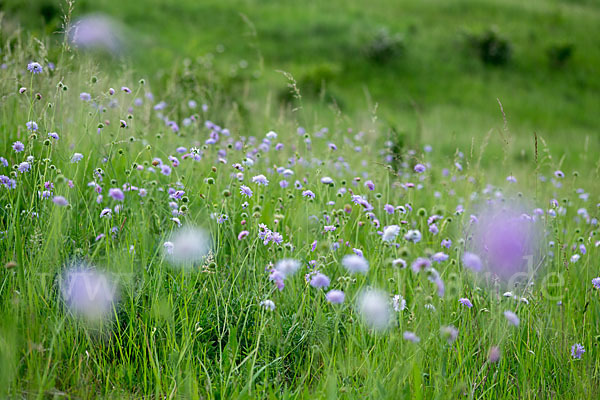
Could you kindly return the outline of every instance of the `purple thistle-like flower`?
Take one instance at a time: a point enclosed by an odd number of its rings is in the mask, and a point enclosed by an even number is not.
[[[443,239],[441,242],[441,246],[442,246],[448,249],[451,247],[452,241],[449,239]]]
[[[366,181],[364,185],[371,191],[373,191],[375,189],[375,185],[374,185],[373,181],[369,180],[367,181]]]
[[[309,284],[315,288],[327,288],[330,284],[330,278],[323,274],[319,272],[312,277]]]
[[[437,252],[439,253],[436,253],[430,258],[434,261],[440,263],[449,259],[449,255],[443,252]]]
[[[13,150],[16,152],[20,152],[24,151],[25,147],[23,143],[19,141],[15,141],[12,146]]]
[[[91,100],[91,96],[90,94],[86,92],[82,92],[81,94],[80,92],[80,98],[82,101],[89,102]]]
[[[0,156],[0,166],[7,167],[9,165],[7,160],[6,159],[6,158]]]
[[[37,62],[30,62],[27,66],[27,70],[33,73],[34,74],[39,74],[43,72],[43,68],[41,64]]]
[[[384,205],[384,210],[389,214],[394,214],[395,210],[394,206],[389,204],[385,204],[387,205]]]
[[[164,164],[160,166],[161,172],[163,175],[168,176],[171,174],[172,170],[170,166],[166,164]]]
[[[563,172],[559,170],[556,170],[554,173],[555,177],[559,178],[563,178],[565,176]]]
[[[469,252],[465,252],[463,256],[463,260],[464,266],[475,271],[480,271],[483,267],[481,260],[478,255]]]
[[[109,208],[105,208],[101,211],[100,216],[100,218],[110,218],[112,214],[112,210]]]
[[[253,194],[252,190],[248,187],[244,185],[241,185],[240,188],[240,192],[241,194],[246,196],[250,198]]]
[[[252,182],[261,185],[268,186],[269,182],[265,175],[260,174],[260,175],[255,176],[252,178]]]
[[[241,240],[248,236],[249,232],[250,231],[244,230],[242,231],[238,234],[238,240]]]
[[[331,290],[326,294],[326,298],[329,303],[336,304],[341,304],[343,303],[345,299],[345,295],[343,291],[337,290]]]
[[[468,298],[461,298],[457,301],[459,301],[459,303],[469,308],[471,308],[474,306]]]
[[[416,273],[418,273],[431,267],[431,263],[427,258],[419,257],[413,262],[411,266],[412,270]]]
[[[55,132],[49,132],[48,135],[48,137],[53,139],[55,140],[59,140],[59,135]]]
[[[307,197],[313,199],[316,197],[314,193],[310,190],[306,190],[301,194],[305,197]]]
[[[414,166],[414,171],[418,173],[422,173],[426,171],[426,169],[425,165],[419,163]]]
[[[113,188],[109,189],[108,195],[115,200],[119,201],[123,201],[124,199],[124,194],[122,190],[118,188]]]
[[[30,164],[27,162],[23,162],[18,165],[17,169],[20,173],[24,173],[29,171],[30,169]]]
[[[600,277],[595,277],[597,278],[592,279],[592,284],[596,289],[600,290]]]
[[[124,92],[129,94],[130,92],[131,94],[131,89],[127,88],[129,87],[124,86],[120,88],[122,89],[121,90]]]
[[[69,204],[66,198],[62,196],[55,196],[52,200],[56,205],[61,206],[66,206]]]
[[[80,153],[74,153],[71,159],[71,163],[77,163],[82,160],[84,156]]]
[[[27,129],[31,131],[36,132],[38,130],[38,126],[36,122],[34,121],[28,121],[26,124]]]
[[[578,343],[575,343],[571,348],[571,354],[574,359],[581,359],[583,354],[584,352],[585,354],[585,350],[584,346]]]

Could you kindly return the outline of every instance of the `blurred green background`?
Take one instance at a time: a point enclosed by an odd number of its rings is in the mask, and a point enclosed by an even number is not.
[[[104,13],[118,20],[123,25],[126,46],[121,58],[98,57],[98,62],[121,68],[125,66],[166,85],[171,69],[184,69],[193,62],[209,63],[226,87],[245,85],[260,99],[270,104],[285,105],[291,100],[286,78],[278,70],[290,72],[297,82],[305,108],[315,113],[370,118],[376,112],[377,118],[395,131],[406,133],[411,140],[434,144],[450,152],[459,144],[468,145],[474,137],[481,141],[491,129],[493,138],[505,128],[497,98],[502,102],[511,136],[517,144],[516,155],[532,152],[534,131],[554,150],[564,151],[568,160],[576,161],[585,146],[593,150],[599,148],[600,98],[600,2],[593,0],[377,0],[367,1],[211,0],[147,1],[85,0],[75,2],[73,18],[92,13]],[[60,41],[60,26],[66,3],[46,0],[4,0],[4,26],[21,27],[41,36],[48,34]]]

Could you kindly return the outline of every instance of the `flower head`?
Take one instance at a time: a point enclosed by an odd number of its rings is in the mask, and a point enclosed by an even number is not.
[[[27,70],[33,73],[34,74],[38,74],[42,73],[43,69],[42,65],[40,63],[36,62],[30,62],[27,66]]]
[[[343,257],[342,261],[342,265],[345,267],[348,272],[353,273],[366,273],[369,268],[369,264],[367,260],[363,257],[355,254],[350,254]]]
[[[574,359],[581,359],[583,354],[584,352],[585,354],[585,350],[584,346],[578,343],[575,343],[571,348],[571,354]]]

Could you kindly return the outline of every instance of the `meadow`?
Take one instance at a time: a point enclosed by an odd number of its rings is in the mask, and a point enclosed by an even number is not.
[[[600,51],[594,38],[600,11],[594,2],[532,1],[402,2],[403,19],[395,19],[386,0],[365,9],[359,2],[306,3],[278,2],[184,2],[173,3],[82,2],[79,9],[30,14],[7,1],[2,26],[0,130],[0,398],[416,398],[423,399],[552,398],[597,399],[600,395],[600,274],[598,257],[598,99]],[[124,57],[81,50],[60,33],[78,14],[93,10],[119,15],[133,32]],[[508,43],[508,52],[481,52],[481,44],[490,38],[496,47]],[[462,23],[465,12],[476,25]],[[46,3],[31,1],[31,10]]]

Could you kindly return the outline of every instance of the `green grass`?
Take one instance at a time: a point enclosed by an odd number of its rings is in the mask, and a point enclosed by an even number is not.
[[[129,63],[137,70],[150,74],[169,69],[173,62],[179,63],[184,56],[192,60],[207,53],[217,54],[216,61],[227,74],[233,67],[240,75],[239,60],[246,60],[248,73],[259,71],[264,77],[253,88],[262,96],[284,90],[286,81],[276,70],[289,71],[301,84],[305,79],[318,85],[325,79],[328,97],[333,96],[344,113],[351,116],[364,115],[377,103],[379,117],[391,127],[427,141],[455,135],[464,146],[473,137],[482,137],[489,129],[503,126],[496,98],[501,99],[520,147],[530,146],[534,132],[549,139],[549,145],[556,150],[569,149],[567,157],[575,163],[583,140],[573,141],[568,138],[589,135],[591,148],[598,149],[597,134],[599,101],[596,94],[600,87],[600,50],[594,38],[600,35],[600,7],[593,1],[538,0],[529,2],[487,0],[435,1],[374,1],[367,5],[358,1],[303,2],[285,1],[188,1],[168,2],[153,0],[144,3],[102,0],[78,2],[75,14],[101,11],[115,17],[129,27]],[[467,44],[466,33],[480,34],[493,27],[512,44],[513,57],[506,66],[485,66]],[[364,56],[363,49],[381,27],[404,36],[405,50],[399,57],[381,65],[372,62]],[[573,55],[563,67],[553,68],[547,57],[549,47],[565,43],[573,44]],[[21,20],[37,32],[43,25],[28,13]],[[307,92],[305,102],[321,109],[325,106]],[[50,25],[56,27],[60,12],[55,12]],[[219,45],[225,50],[222,54],[215,51]],[[14,6],[23,15],[24,9]]]
[[[600,384],[598,355],[600,294],[590,281],[600,274],[597,267],[598,169],[594,85],[597,51],[592,44],[597,9],[593,3],[519,2],[409,2],[396,9],[385,1],[364,9],[359,3],[319,5],[276,2],[230,4],[182,2],[159,6],[97,2],[95,8],[118,11],[142,36],[133,40],[158,40],[158,45],[123,65],[62,49],[39,27],[41,43],[3,23],[3,68],[0,83],[0,154],[9,164],[0,173],[16,181],[16,189],[0,186],[0,288],[0,397],[7,398],[500,398],[599,398]],[[486,285],[462,263],[468,226],[483,202],[499,196],[546,210],[539,223],[545,234],[540,238],[541,267],[531,285],[511,289],[528,303],[502,296],[507,284]],[[116,279],[121,295],[102,323],[92,323],[70,311],[61,294],[61,276],[71,263],[88,263]],[[464,53],[458,34],[466,11],[481,28],[495,21],[515,45],[514,61],[506,67],[489,68]],[[364,30],[380,23],[403,33],[412,24],[418,28],[406,38],[406,55],[387,66],[373,66],[354,51]],[[183,226],[200,226],[212,235],[212,253],[204,260],[181,270],[164,253],[164,244],[178,228],[171,217],[174,200]],[[276,100],[287,79],[274,69],[288,70],[296,77],[325,62],[336,75],[329,89],[345,103],[341,111],[303,92],[287,106]],[[408,305],[385,331],[378,332],[365,325],[355,304],[366,287],[404,296]],[[578,45],[572,62],[558,72],[541,66],[544,48],[526,44],[531,29],[541,41],[552,41],[544,32],[571,32]],[[411,262],[444,250],[450,259],[434,266],[446,286],[442,297],[424,273],[412,272]],[[347,299],[340,306],[327,303],[324,290],[311,287],[304,278],[312,267],[331,277],[330,289],[344,290]],[[265,269],[285,257],[300,260],[303,267],[278,291]],[[260,151],[239,182],[233,164],[243,162],[271,129],[285,148]],[[243,11],[257,27],[259,48],[265,62],[261,77],[251,77],[257,60],[238,13]],[[350,275],[340,262],[354,248],[362,250],[371,267],[367,274]],[[211,67],[195,59],[187,66],[179,54],[196,55],[212,49],[218,41],[227,49]],[[147,171],[156,156],[167,162],[170,154],[182,162],[168,176]],[[383,242],[377,231],[393,223],[402,226],[397,247]],[[265,244],[258,237],[261,222],[283,235],[283,245]],[[128,190],[122,203],[108,197],[109,189],[127,185],[148,190],[146,198]],[[63,208],[39,196],[46,181],[54,184],[53,195],[63,195],[70,204]],[[203,124],[209,119],[232,132],[205,146],[210,132]],[[160,99],[169,103],[162,114],[180,125],[175,134],[152,108]],[[175,153],[178,146],[199,147],[203,155],[199,162]],[[372,217],[341,188],[363,195],[374,206]],[[249,70],[230,77],[226,66],[243,58],[250,62]],[[279,187],[278,165],[295,171],[288,188]],[[450,345],[440,334],[441,326],[456,326],[458,339]],[[386,214],[384,204],[413,206],[407,214]],[[25,66],[36,59],[46,67],[42,75],[30,75]],[[419,229],[424,238],[416,244],[402,239],[408,229]],[[510,326],[502,312],[512,309],[521,319],[518,327]],[[316,195],[311,201],[293,186],[297,178]],[[571,357],[571,345],[581,342],[586,351],[579,361]],[[436,236],[428,230],[428,216],[441,215]],[[168,189],[182,187],[186,196],[176,201],[167,196]],[[189,99],[208,104],[208,112],[188,109]],[[20,173],[14,167],[33,155],[30,172]],[[487,352],[494,346],[500,347],[501,360],[490,363]],[[417,344],[402,339],[405,331],[415,332],[422,340]],[[557,168],[566,173],[557,186],[550,180]],[[251,182],[260,173],[271,181],[266,187]],[[255,191],[249,200],[240,194],[241,183]],[[301,39],[312,31],[326,36],[329,40]],[[105,197],[99,202],[90,181],[96,181]],[[391,264],[399,256],[410,264],[405,270]],[[423,175],[412,172],[416,162],[429,166]],[[26,121],[37,121],[38,133],[27,132]],[[272,312],[259,305],[267,298],[277,305]],[[20,139],[26,151],[15,153],[11,145]],[[501,99],[509,125],[505,126],[496,97]],[[475,307],[466,309],[457,299],[468,297]],[[80,101],[80,92],[91,93],[92,103]],[[60,140],[46,142],[48,132],[58,132]],[[332,187],[319,182],[324,175],[335,179]],[[450,250],[440,247],[443,238],[453,239]],[[186,127],[181,121],[193,114],[197,121]],[[155,36],[158,22],[164,23],[164,36]],[[85,155],[78,164],[70,161],[75,152]],[[99,217],[106,207],[113,209],[111,218]],[[376,184],[373,192],[363,185],[368,178]],[[215,217],[226,214],[229,219],[220,225]],[[206,37],[190,34],[205,27]],[[402,188],[409,181],[424,188]],[[325,225],[336,225],[335,232],[324,232]],[[298,126],[306,127],[306,136],[297,134]],[[237,150],[234,142],[244,139],[246,144]],[[125,84],[133,94],[118,91]],[[250,234],[238,241],[242,229]],[[518,183],[505,182],[513,174]],[[578,214],[585,207],[590,218]]]

